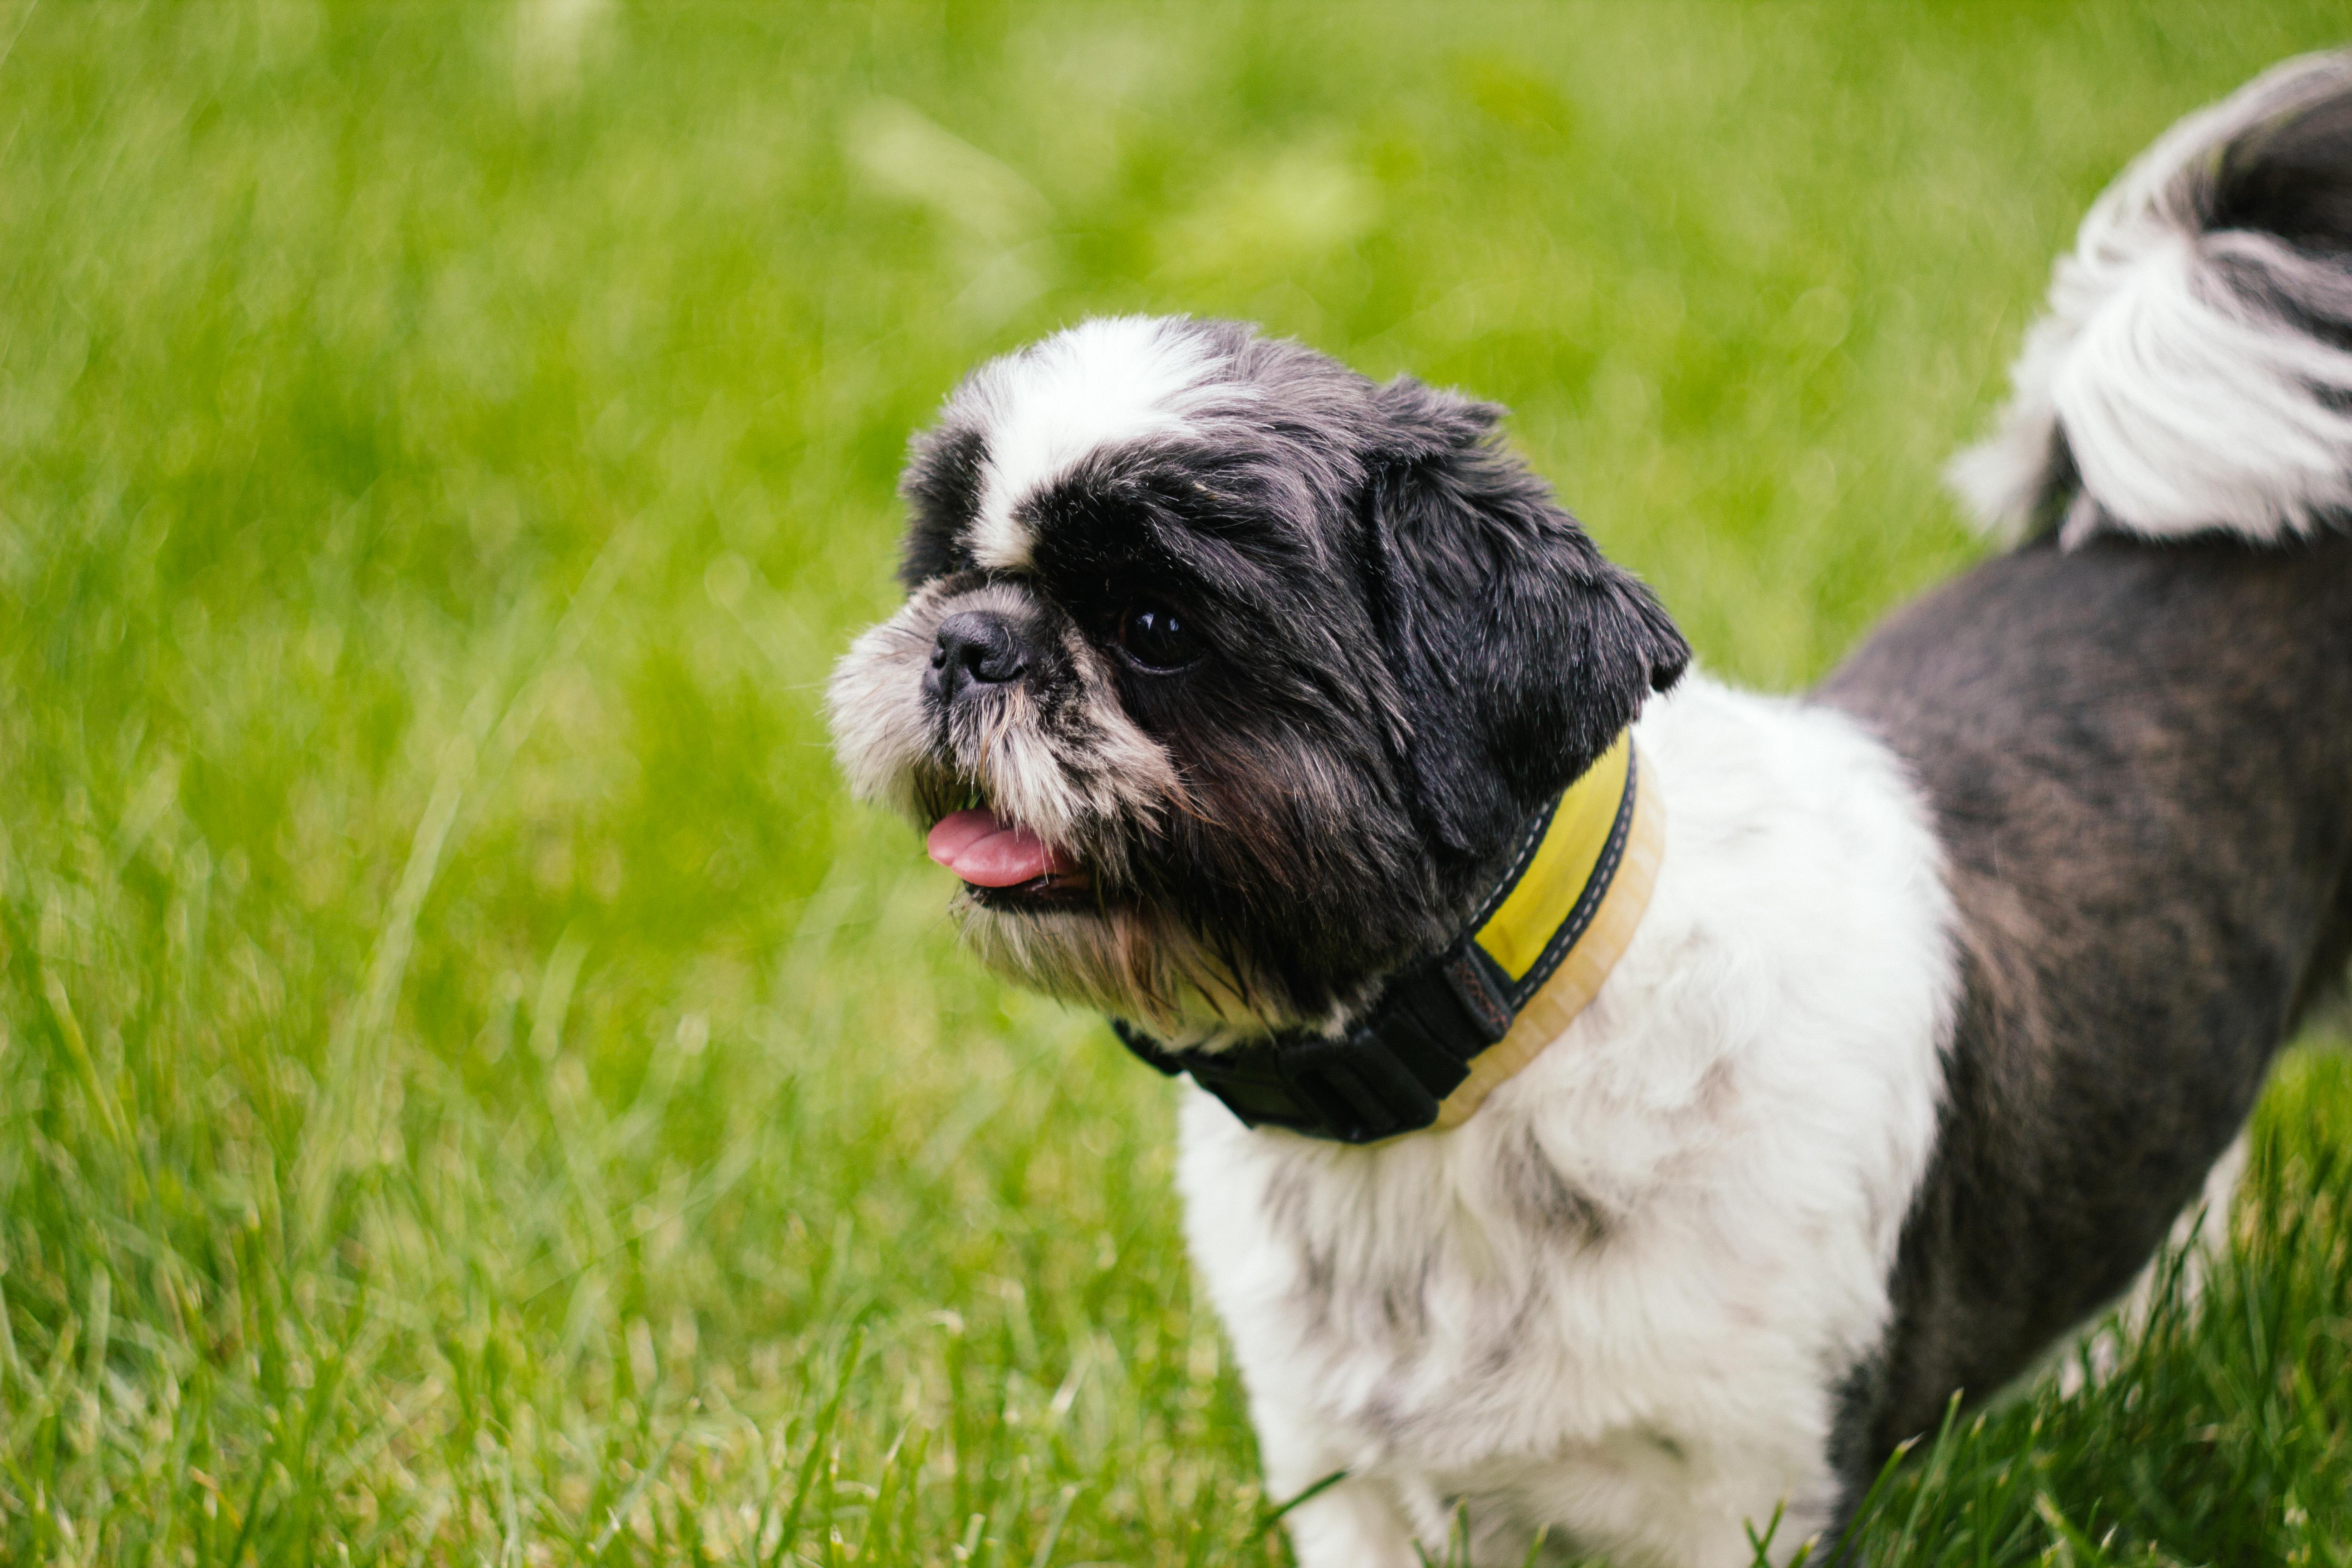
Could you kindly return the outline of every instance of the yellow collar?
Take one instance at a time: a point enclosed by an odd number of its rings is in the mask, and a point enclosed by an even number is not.
[[[1627,946],[1647,906],[1664,848],[1664,811],[1654,782],[1642,779],[1629,731],[1565,792],[1520,871],[1472,939],[1525,998],[1504,1037],[1469,1059],[1465,1079],[1443,1100],[1433,1125],[1440,1130],[1460,1125],[1501,1084],[1531,1062],[1590,1004]],[[1622,808],[1629,814],[1622,835],[1615,831]]]
[[[1426,1129],[1454,1128],[1554,1040],[1593,998],[1626,947],[1647,906],[1664,849],[1664,808],[1654,784],[1646,784],[1629,731],[1523,830],[1518,851],[1496,892],[1448,949],[1391,978],[1370,1010],[1337,1037],[1297,1033],[1227,1047],[1171,1049],[1121,1019],[1112,1026],[1133,1053],[1165,1074],[1188,1073],[1247,1124],[1352,1143],[1370,1143]]]

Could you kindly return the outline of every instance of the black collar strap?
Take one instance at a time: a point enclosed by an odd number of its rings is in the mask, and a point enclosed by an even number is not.
[[[1541,1052],[1590,1002],[1627,944],[1645,909],[1663,850],[1664,816],[1654,785],[1643,788],[1629,731],[1527,826],[1508,873],[1461,936],[1445,951],[1392,978],[1369,1013],[1337,1037],[1296,1032],[1223,1049],[1169,1049],[1123,1020],[1111,1026],[1133,1054],[1165,1074],[1188,1073],[1244,1121],[1351,1143],[1372,1142],[1425,1128],[1458,1126],[1497,1087]]]

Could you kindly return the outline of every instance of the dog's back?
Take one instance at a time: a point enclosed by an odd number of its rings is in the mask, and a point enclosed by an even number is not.
[[[1937,1155],[1902,1237],[1886,1352],[1854,1378],[1842,1426],[1843,1468],[1857,1481],[1902,1437],[1935,1427],[1951,1389],[1988,1394],[2130,1282],[2242,1124],[2274,1051],[2352,954],[2352,56],[2293,61],[2167,136],[2095,207],[2053,286],[2053,315],[2029,337],[2005,430],[1955,475],[1988,511],[2022,526],[2029,542],[1901,612],[1823,684],[1818,698],[1866,721],[1906,761],[1936,811],[1958,911],[1962,989]]]

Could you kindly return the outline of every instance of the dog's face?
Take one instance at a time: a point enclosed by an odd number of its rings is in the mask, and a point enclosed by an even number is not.
[[[1092,321],[982,367],[958,388],[907,468],[906,605],[856,641],[831,681],[831,721],[843,766],[860,797],[887,802],[929,833],[930,852],[965,880],[957,914],[982,960],[1024,982],[1181,1037],[1327,1021],[1366,1000],[1382,974],[1443,944],[1485,889],[1520,823],[1585,769],[1687,658],[1686,646],[1639,582],[1607,563],[1539,480],[1488,438],[1500,411],[1402,379],[1381,386],[1314,352],[1227,321],[1129,318]]]

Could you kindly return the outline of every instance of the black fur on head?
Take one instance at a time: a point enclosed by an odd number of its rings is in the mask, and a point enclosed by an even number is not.
[[[1087,868],[1082,895],[980,894],[965,926],[985,955],[1024,979],[1161,1026],[1206,1015],[1221,1025],[1313,1023],[1364,1001],[1384,973],[1444,943],[1487,888],[1518,826],[1576,777],[1687,663],[1687,647],[1642,584],[1607,562],[1540,480],[1494,438],[1500,410],[1402,378],[1381,386],[1316,353],[1235,323],[1132,319],[1090,322],[981,369],[954,394],[938,427],[919,440],[903,485],[913,515],[904,558],[909,604],[843,659],[833,692],[836,742],[855,784],[928,824],[973,794]],[[923,679],[950,643],[962,662],[970,612],[992,617],[990,679]]]

